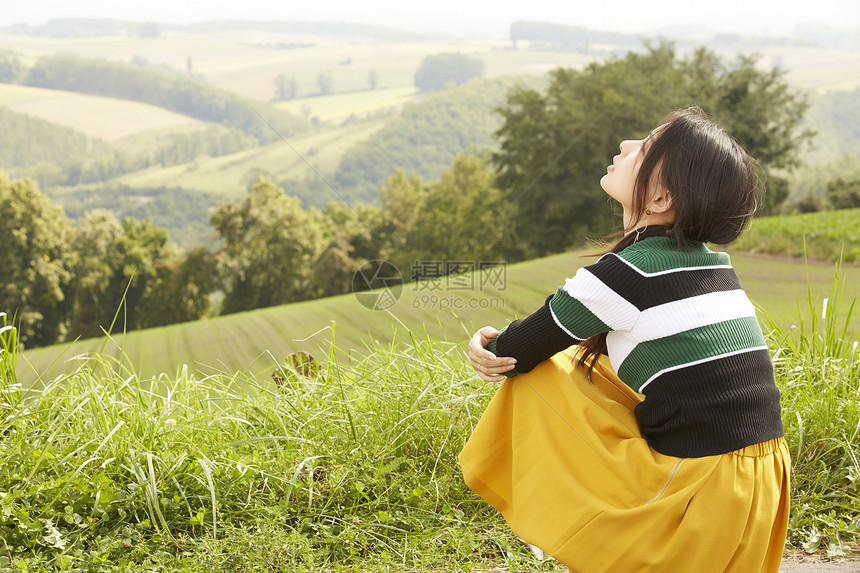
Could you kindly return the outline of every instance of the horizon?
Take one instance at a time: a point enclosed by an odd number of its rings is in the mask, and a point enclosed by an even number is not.
[[[534,0],[526,4],[498,6],[485,0],[465,4],[451,0],[440,0],[429,6],[404,5],[393,0],[378,0],[359,4],[338,0],[329,0],[299,7],[270,4],[264,0],[248,0],[240,5],[213,6],[194,0],[152,0],[144,5],[131,5],[98,0],[71,6],[64,0],[36,0],[7,7],[0,15],[0,28],[23,24],[39,26],[51,20],[72,19],[94,19],[184,25],[224,20],[241,21],[289,21],[354,23],[423,33],[505,39],[514,21],[532,21],[584,27],[592,30],[633,34],[652,34],[671,29],[768,36],[792,35],[800,26],[825,25],[837,30],[860,31],[860,12],[853,0],[821,0],[813,4],[794,0],[783,2],[776,11],[769,0],[727,0],[707,6],[699,6],[695,15],[684,9],[677,9],[677,0],[654,0],[647,4],[625,0],[617,0],[610,8],[561,6],[553,0]]]

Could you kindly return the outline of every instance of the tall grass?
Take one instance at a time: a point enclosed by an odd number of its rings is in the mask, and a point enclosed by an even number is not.
[[[506,528],[502,519],[464,486],[455,457],[496,387],[477,381],[464,358],[463,344],[411,338],[409,345],[370,346],[362,356],[336,360],[333,328],[330,356],[271,358],[273,378],[257,379],[240,372],[197,377],[184,368],[172,374],[143,380],[120,360],[100,354],[77,357],[77,369],[35,390],[22,391],[15,378],[16,331],[3,314],[0,333],[0,571],[384,571],[483,571],[500,567],[547,571],[558,569],[553,561],[538,561]],[[836,280],[825,307],[811,295],[795,329],[772,328],[768,335],[783,401],[786,433],[793,456],[793,504],[789,536],[790,546],[837,555],[857,536],[860,519],[860,351],[852,333],[853,302],[840,312],[842,283]]]
[[[8,401],[0,429],[0,564],[18,570],[110,571],[141,567],[202,571],[318,571],[347,563],[378,564],[370,569],[460,570],[460,563],[505,562],[530,558],[487,507],[466,490],[455,458],[493,388],[477,382],[463,361],[461,346],[420,340],[407,349],[374,347],[363,358],[347,364],[317,358],[317,369],[295,361],[273,366],[274,379],[260,380],[224,373],[197,380],[186,371],[142,381],[118,362],[98,355],[80,358],[80,368],[18,401]]]
[[[783,412],[786,434],[793,456],[792,508],[789,543],[810,552],[822,549],[830,556],[838,556],[846,551],[845,541],[855,541],[860,535],[860,344],[856,335],[854,313],[856,300],[843,301],[844,282],[839,279],[838,266],[829,296],[820,300],[809,294],[807,308],[798,311],[798,325],[786,331],[773,326],[769,337],[777,381],[782,391]],[[839,308],[847,303],[847,310]]]

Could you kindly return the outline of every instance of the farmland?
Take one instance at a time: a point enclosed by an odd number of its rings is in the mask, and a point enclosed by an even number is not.
[[[314,356],[326,356],[332,340],[345,355],[364,352],[375,341],[385,346],[393,341],[408,342],[403,336],[408,330],[437,339],[464,341],[476,328],[488,324],[501,326],[515,318],[527,315],[542,304],[546,296],[577,269],[593,260],[581,250],[508,266],[502,284],[489,274],[467,275],[433,283],[407,283],[397,304],[386,310],[373,311],[363,306],[351,294],[207,319],[200,321],[129,333],[114,333],[111,340],[95,339],[27,351],[23,356],[28,364],[22,379],[34,382],[37,376],[48,377],[75,367],[76,356],[99,351],[119,358],[142,377],[175,372],[184,365],[203,373],[246,371],[252,375],[269,376],[275,364],[288,354],[302,350]],[[807,286],[818,302],[829,295],[835,272],[833,264],[763,257],[733,252],[733,262],[751,299],[777,324],[787,327],[796,322],[798,309],[808,307]],[[860,266],[845,265],[842,269],[845,302],[860,298]]]

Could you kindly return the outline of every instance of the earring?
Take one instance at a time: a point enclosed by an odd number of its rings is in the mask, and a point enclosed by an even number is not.
[[[650,209],[646,209],[645,212],[646,215],[652,215],[652,211]]]

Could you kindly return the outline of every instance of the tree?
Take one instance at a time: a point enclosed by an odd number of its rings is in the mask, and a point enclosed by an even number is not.
[[[483,76],[483,62],[478,58],[459,53],[441,53],[439,54],[426,56],[422,61],[414,77],[414,84],[421,92],[432,91],[441,91],[447,87],[461,85],[473,78]]]
[[[134,330],[150,326],[145,315],[145,304],[157,277],[159,267],[164,264],[167,254],[168,235],[165,230],[153,226],[149,219],[139,220],[128,217],[119,222],[113,213],[104,209],[97,209],[88,213],[79,221],[72,238],[72,244],[79,257],[74,270],[76,285],[74,292],[75,303],[71,331],[74,336],[89,337],[99,336],[113,324],[113,331]]]
[[[835,209],[850,209],[860,207],[860,180],[845,180],[840,178],[830,181],[827,185],[827,202]]]
[[[276,96],[276,100],[281,101],[295,99],[298,88],[298,82],[294,76],[287,77],[286,74],[281,73],[275,78]]]
[[[33,346],[48,345],[62,340],[67,331],[70,309],[70,301],[66,292],[72,277],[70,267],[74,261],[74,255],[69,244],[70,225],[61,209],[51,205],[46,196],[39,191],[35,182],[28,179],[12,181],[0,173],[0,235],[3,239],[0,251],[0,311],[16,317],[19,323],[19,336],[22,344]]]
[[[260,179],[242,205],[226,204],[212,215],[211,222],[222,242],[221,250],[218,256],[218,272],[225,295],[222,307],[223,314],[277,305],[311,298],[315,294],[311,278],[313,263],[321,252],[325,239],[325,231],[318,210],[303,210],[300,199],[287,195],[270,181]]]
[[[318,77],[317,82],[320,89],[320,93],[323,95],[326,95],[332,92],[334,83],[333,78],[330,72],[321,72]]]
[[[13,55],[0,53],[0,83],[13,83],[19,76],[21,69],[19,59]]]
[[[380,190],[380,200],[382,204],[382,224],[376,233],[382,237],[383,243],[379,251],[379,258],[390,261],[403,272],[411,266],[414,259],[414,247],[409,241],[419,214],[425,205],[426,190],[420,176],[414,174],[408,175],[402,170],[398,169]]]
[[[168,252],[156,268],[156,273],[141,307],[141,328],[148,328],[197,320],[208,315],[210,311],[210,294],[216,289],[216,264],[214,255],[204,248],[198,248],[186,253],[174,248],[168,248]]]
[[[440,180],[428,187],[420,210],[414,213],[415,220],[409,233],[407,242],[414,260],[449,260],[494,261],[502,258],[506,250],[510,211],[495,183],[495,172],[487,158],[464,153],[458,155],[449,170],[442,174]]]
[[[498,185],[516,212],[510,258],[526,258],[557,252],[590,236],[606,235],[618,221],[606,206],[607,200],[598,183],[622,140],[643,137],[673,108],[697,104],[731,132],[759,164],[768,178],[768,205],[776,205],[788,190],[785,181],[771,175],[778,169],[791,169],[798,161],[801,144],[812,135],[800,125],[806,102],[800,94],[789,89],[780,71],[758,72],[752,60],[743,57],[728,65],[708,50],[700,50],[686,60],[676,59],[673,46],[665,43],[648,47],[648,51],[589,65],[584,70],[558,69],[551,72],[546,92],[518,87],[509,92],[507,103],[500,110],[504,125],[496,133],[500,148],[492,157],[499,173]]]
[[[378,75],[376,70],[370,70],[368,74],[368,84],[370,90],[376,90],[378,83]]]

